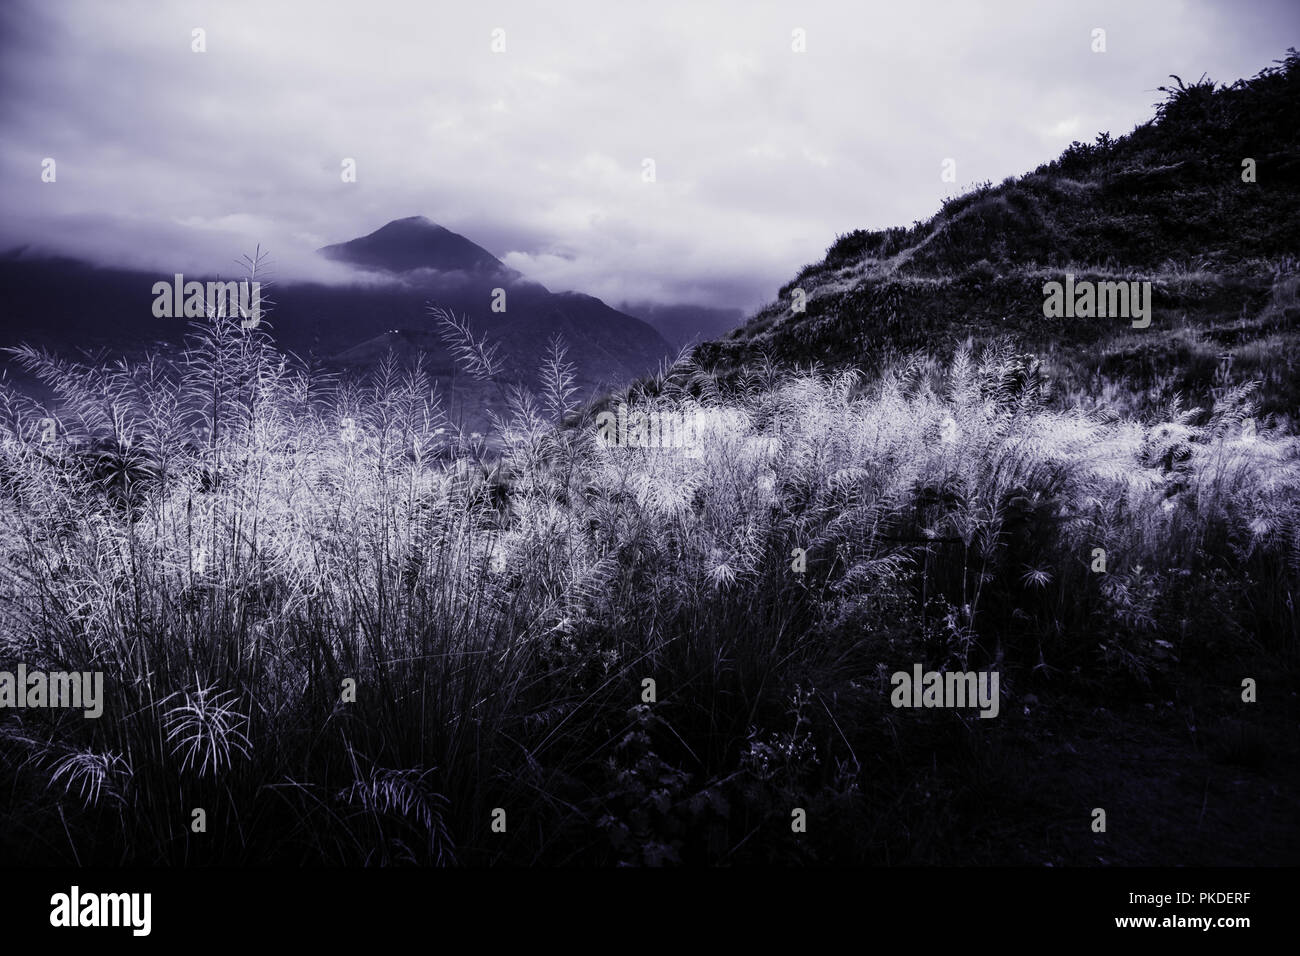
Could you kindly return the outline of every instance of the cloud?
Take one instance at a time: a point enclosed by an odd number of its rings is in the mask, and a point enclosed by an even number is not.
[[[1079,134],[1082,128],[1081,120],[1077,117],[1061,120],[1043,131],[1044,137],[1052,140],[1071,139]]]
[[[337,269],[315,259],[315,247],[369,233],[388,220],[421,214],[463,233],[538,282],[608,297],[753,309],[845,231],[909,223],[929,215],[953,188],[938,176],[943,158],[956,158],[959,185],[1021,173],[1052,157],[1068,139],[1121,134],[1147,118],[1168,73],[1232,80],[1270,64],[1299,18],[1289,2],[1110,1],[1081,4],[1015,0],[991,8],[962,3],[667,2],[634,7],[579,0],[558,5],[381,3],[314,2],[73,0],[56,5],[20,0],[0,12],[0,204],[0,240],[170,271],[220,267],[260,244],[271,249],[284,276],[332,277]],[[1107,53],[1091,53],[1091,30],[1107,29]],[[40,182],[41,160],[56,159],[57,182]],[[345,184],[339,174],[345,158],[356,160],[357,182]],[[807,53],[790,48],[794,28],[806,31]],[[492,53],[492,30],[505,30],[505,53]],[[196,28],[205,30],[206,53],[191,50]],[[645,158],[655,160],[656,182],[642,181]]]

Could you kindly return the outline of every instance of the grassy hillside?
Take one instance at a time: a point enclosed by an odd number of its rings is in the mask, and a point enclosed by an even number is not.
[[[943,357],[969,335],[978,342],[1001,337],[1038,356],[1063,405],[1092,401],[1123,411],[1150,412],[1180,392],[1189,403],[1208,404],[1219,389],[1256,379],[1263,412],[1294,417],[1300,400],[1296,376],[1300,234],[1300,56],[1292,51],[1276,66],[1228,86],[1176,80],[1152,121],[1117,139],[1103,132],[1093,144],[1075,143],[1058,158],[1030,173],[950,199],[935,216],[910,228],[852,232],[833,243],[822,262],[805,268],[741,330],[701,351],[701,361],[732,370],[765,353],[787,362],[887,366],[900,354],[923,351]],[[1079,279],[1152,281],[1155,314],[1150,328],[1137,331],[1118,319],[1044,319],[1043,284],[1071,272]],[[791,309],[795,288],[807,294],[806,313]],[[1243,162],[1256,160],[1256,183],[1243,182]]]

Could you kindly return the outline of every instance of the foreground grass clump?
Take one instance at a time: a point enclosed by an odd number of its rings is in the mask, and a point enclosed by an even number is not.
[[[1180,685],[1183,668],[1254,654],[1293,657],[1298,628],[1292,601],[1300,559],[1300,448],[1251,416],[1248,387],[1225,392],[1211,414],[1177,409],[1150,423],[1047,407],[1036,362],[1004,351],[958,352],[948,367],[903,362],[878,379],[759,366],[729,386],[688,359],[621,397],[633,411],[691,416],[693,440],[684,447],[633,448],[600,440],[596,407],[576,407],[572,374],[558,346],[543,369],[541,394],[509,393],[512,415],[490,439],[463,435],[445,418],[422,370],[382,365],[367,382],[324,381],[278,353],[264,335],[218,318],[198,332],[179,359],[90,369],[26,350],[18,356],[59,398],[49,409],[6,391],[0,409],[0,669],[104,671],[107,702],[100,720],[61,710],[0,710],[1,847],[8,858],[73,862],[614,863],[933,859],[932,836],[888,763],[938,727],[965,727],[966,714],[914,715],[889,710],[887,674],[911,666],[1000,669],[1009,699],[1046,691],[1094,694]],[[459,352],[476,374],[491,378],[491,356],[469,338]],[[801,841],[790,841],[790,810],[798,805],[820,823]],[[506,832],[492,831],[495,809],[506,811]]]

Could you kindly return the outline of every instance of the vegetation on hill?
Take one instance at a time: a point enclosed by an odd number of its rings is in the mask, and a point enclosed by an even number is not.
[[[945,367],[913,362],[872,383],[851,370],[831,376],[756,366],[732,386],[687,360],[627,395],[633,413],[690,415],[692,440],[672,448],[609,444],[573,398],[573,373],[558,348],[545,364],[539,395],[513,390],[499,458],[447,424],[421,370],[381,365],[365,387],[319,381],[277,352],[261,332],[216,319],[179,359],[88,369],[27,349],[17,356],[60,397],[49,409],[7,392],[0,407],[0,670],[103,671],[107,692],[101,719],[61,710],[0,711],[3,857],[78,862],[582,863],[761,862],[1252,862],[1295,855],[1293,805],[1270,774],[1296,755],[1283,689],[1299,629],[1293,599],[1300,548],[1300,448],[1290,435],[1249,426],[1249,394],[1240,389],[1202,426],[1183,415],[1151,426],[1053,409],[1010,352],[958,353]],[[1001,672],[1001,715],[891,709],[888,675],[913,666]],[[1173,752],[1135,771],[1126,707],[1138,707],[1140,733],[1169,735],[1138,750]],[[1093,805],[1144,840],[1088,833]],[[490,376],[491,357],[469,336],[457,348],[471,372]],[[1242,675],[1256,677],[1270,704],[1250,711],[1237,699]],[[1230,821],[1189,825],[1211,789]],[[1105,753],[1077,742],[1080,726],[1104,729]],[[794,809],[808,813],[807,833],[791,832]]]
[[[699,360],[725,370],[740,368],[760,353],[788,362],[884,368],[909,352],[945,355],[969,335],[978,343],[1002,339],[1038,356],[1062,407],[1084,402],[1140,414],[1160,414],[1175,396],[1207,408],[1219,390],[1249,381],[1259,381],[1261,411],[1294,418],[1300,399],[1294,365],[1300,319],[1297,279],[1300,256],[1300,55],[1293,49],[1277,65],[1231,85],[1176,80],[1151,121],[1116,139],[1102,132],[1093,144],[1077,143],[1033,172],[950,199],[934,217],[911,228],[851,232],[831,245],[823,262],[806,267],[747,326],[701,350]],[[1155,319],[1142,331],[1116,319],[1045,319],[1043,285],[1069,272],[1081,279],[1151,281]],[[792,311],[794,289],[807,295],[806,313]],[[1243,181],[1245,159],[1255,161],[1255,182]]]

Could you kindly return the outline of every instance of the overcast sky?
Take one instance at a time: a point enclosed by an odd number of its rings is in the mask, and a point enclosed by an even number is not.
[[[630,299],[755,308],[845,231],[908,224],[931,215],[945,195],[1030,170],[1076,139],[1127,132],[1149,116],[1169,73],[1227,81],[1254,74],[1300,42],[1300,4],[1290,0],[939,3],[830,0],[618,3],[531,0],[521,3],[359,0],[163,2],[155,0],[5,2],[0,5],[0,249],[25,244],[161,271],[221,271],[259,242],[273,252],[279,278],[323,274],[312,250],[367,233],[395,218],[421,214],[466,235],[518,270],[556,290],[578,289],[616,303]],[[941,163],[956,159],[956,185],[941,181]],[[356,159],[357,182],[341,181],[343,159]],[[56,183],[40,181],[44,158],[56,160]],[[1092,52],[1094,28],[1105,29],[1106,52]],[[205,30],[206,53],[192,51],[195,28]],[[795,29],[806,31],[806,53],[792,50]],[[644,159],[654,159],[656,182],[643,181]],[[504,30],[505,52],[492,52],[496,28]]]

